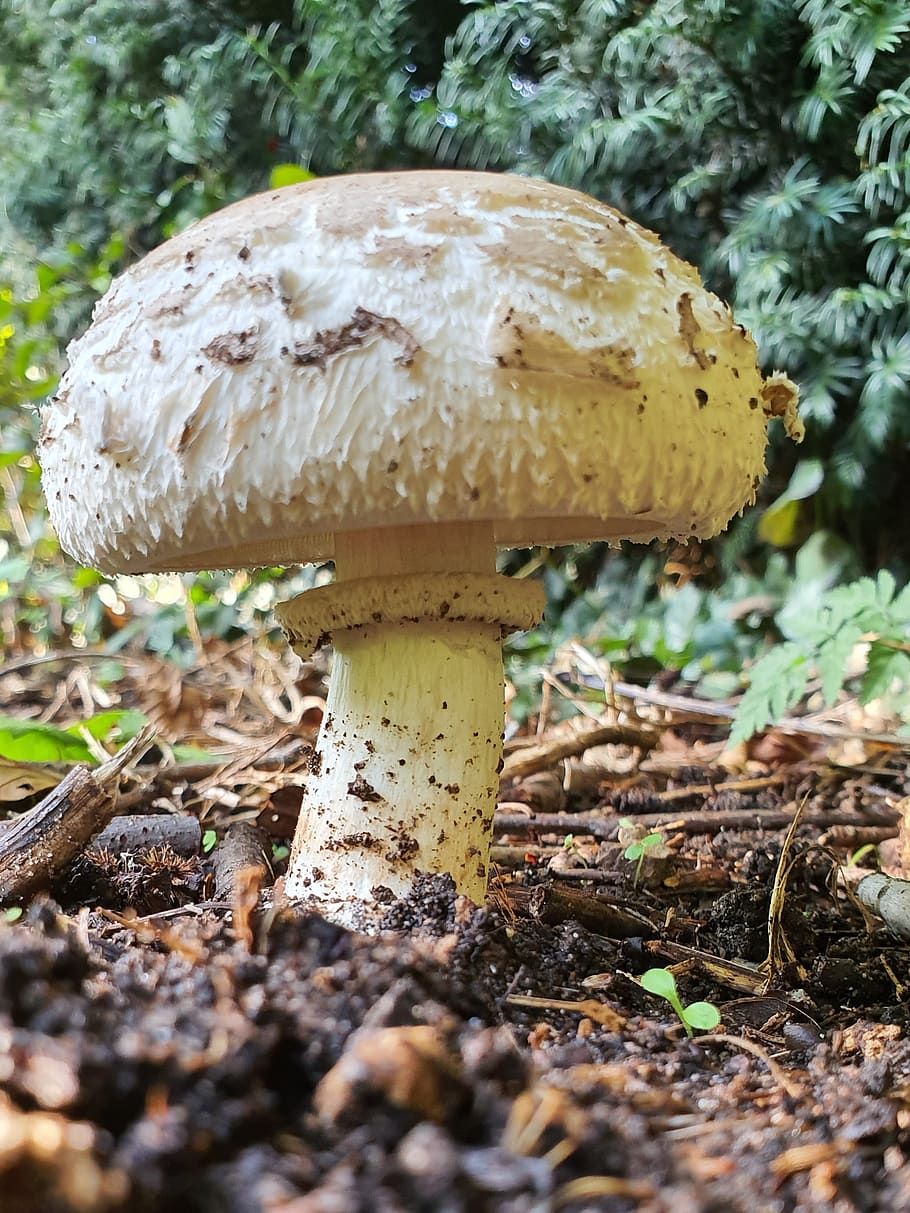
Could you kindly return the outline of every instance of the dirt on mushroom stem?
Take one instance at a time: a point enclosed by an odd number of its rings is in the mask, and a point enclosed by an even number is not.
[[[498,606],[514,595],[509,580],[495,576],[495,546],[492,524],[473,523],[381,529],[336,535],[337,584],[328,592],[311,592],[285,607],[283,618],[294,638],[288,618],[327,598],[330,620],[308,623],[309,636],[333,631],[336,652],[326,712],[300,813],[285,889],[290,898],[316,907],[337,922],[368,929],[382,912],[382,902],[407,893],[420,871],[451,874],[458,890],[479,904],[485,897],[492,826],[502,751],[504,704],[501,634],[509,613]],[[516,600],[529,599],[527,585],[513,590]],[[392,583],[408,592],[398,596],[386,592]],[[402,605],[415,591],[418,605]]]

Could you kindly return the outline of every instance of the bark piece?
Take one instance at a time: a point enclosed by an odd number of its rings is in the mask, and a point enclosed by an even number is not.
[[[524,778],[543,770],[564,759],[582,754],[587,749],[608,744],[621,744],[649,751],[655,747],[659,738],[657,731],[646,725],[633,725],[612,724],[597,726],[564,736],[558,736],[537,745],[530,746],[514,751],[505,758],[502,773],[502,780]]]
[[[27,900],[39,892],[49,889],[94,836],[105,826],[114,813],[114,800],[86,767],[79,766],[72,769],[58,786],[36,806],[19,817],[0,833],[0,904],[8,904]]]
[[[258,874],[257,887],[272,884],[274,877],[271,862],[271,846],[269,836],[261,829],[249,822],[240,822],[231,826],[212,855],[211,866],[215,882],[215,900],[233,902],[251,882],[251,869]]]
[[[116,855],[157,847],[170,846],[179,856],[190,857],[198,854],[201,845],[202,831],[198,818],[188,815],[154,814],[116,815],[92,841],[93,850],[108,850]]]
[[[656,933],[654,925],[647,918],[609,899],[570,888],[562,888],[555,884],[539,885],[529,892],[518,888],[508,889],[508,898],[515,910],[547,924],[556,924],[570,920],[578,921],[586,929],[615,938],[651,937]]]
[[[115,812],[115,801],[111,793],[124,767],[136,760],[152,741],[154,729],[147,728],[142,730],[109,761],[93,772],[83,766],[74,767],[57,786],[37,805],[17,818],[0,832],[0,906],[26,901],[39,892],[47,890],[83,850],[88,842],[108,824]]]
[[[910,938],[910,881],[892,878],[882,873],[874,873],[862,879],[856,887],[856,894],[863,905],[878,915],[895,935],[905,939]]]

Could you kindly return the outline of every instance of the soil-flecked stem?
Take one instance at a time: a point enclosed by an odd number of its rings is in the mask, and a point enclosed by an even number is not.
[[[326,711],[303,801],[285,885],[288,897],[312,902],[337,921],[363,926],[381,898],[407,894],[419,872],[451,873],[459,890],[480,903],[485,896],[490,840],[501,758],[504,711],[500,613],[489,609],[490,602],[508,596],[509,582],[494,575],[495,546],[491,526],[484,524],[405,528],[336,536],[337,592],[324,608],[334,630],[335,658]],[[391,611],[382,583],[402,576],[436,585],[452,583],[452,594],[427,612]],[[346,595],[357,595],[359,615],[346,615]],[[358,625],[338,629],[339,619],[357,617]],[[320,634],[306,620],[298,633]],[[367,598],[376,602],[376,612],[362,610]],[[459,605],[449,611],[448,597]]]
[[[289,898],[315,898],[337,920],[332,903],[374,903],[377,889],[404,896],[418,872],[450,872],[459,890],[480,903],[484,899],[503,722],[503,679],[498,625],[393,623],[337,636],[334,666],[324,720],[300,814],[286,886]]]

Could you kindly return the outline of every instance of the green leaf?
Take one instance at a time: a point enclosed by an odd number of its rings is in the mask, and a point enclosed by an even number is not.
[[[48,724],[34,721],[23,721],[8,717],[0,717],[0,756],[17,761],[42,763],[47,762],[94,763],[94,759],[86,743],[69,732]]]
[[[713,1031],[721,1023],[721,1016],[718,1008],[711,1003],[700,1001],[688,1004],[684,1009],[685,1022],[693,1028],[703,1031]]]
[[[796,543],[799,537],[798,530],[800,511],[799,502],[790,500],[774,504],[766,509],[761,518],[758,528],[758,535],[765,542],[779,548],[789,547]]]
[[[779,719],[798,702],[805,689],[812,667],[803,649],[797,644],[790,642],[772,649],[756,663],[751,672],[751,682],[739,703],[730,737],[732,746],[746,741],[771,722]]]
[[[639,982],[644,989],[651,993],[669,1000],[678,998],[677,986],[673,974],[665,968],[651,968],[639,977]]]
[[[204,832],[202,839],[202,849],[205,854],[210,853],[215,847],[217,843],[217,834],[215,830],[209,829]]]
[[[69,734],[79,736],[84,729],[93,739],[103,742],[109,740],[112,734],[116,732],[118,741],[121,745],[130,740],[149,722],[144,713],[133,710],[120,710],[116,709],[101,713],[65,730]]]
[[[271,189],[276,189],[295,184],[307,182],[315,179],[316,175],[299,165],[291,163],[283,163],[273,167],[270,174],[269,184]]]
[[[23,915],[24,911],[22,907],[16,906],[18,907],[10,907],[4,911],[4,921],[11,924],[19,920]]]
[[[860,701],[864,705],[888,693],[896,680],[906,688],[910,682],[910,655],[903,651],[894,649],[878,641],[873,641],[870,645],[867,660],[867,666],[861,681]]]
[[[854,648],[863,635],[863,629],[857,624],[847,623],[832,636],[819,646],[816,661],[816,665],[822,680],[822,691],[825,702],[829,706],[833,704],[845,681],[847,665]]]
[[[820,459],[801,460],[794,470],[787,488],[765,511],[759,524],[759,535],[764,541],[779,547],[788,547],[797,541],[800,510],[798,503],[814,495],[821,487],[824,480],[824,469]]]
[[[176,762],[183,763],[209,763],[214,766],[224,762],[224,756],[215,754],[201,747],[184,744],[175,744],[171,749]]]

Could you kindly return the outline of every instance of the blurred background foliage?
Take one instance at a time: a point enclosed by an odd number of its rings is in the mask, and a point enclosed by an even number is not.
[[[82,326],[111,276],[162,240],[218,206],[293,176],[413,166],[470,167],[539,175],[594,194],[652,228],[704,275],[756,335],[767,369],[784,368],[801,386],[809,437],[800,449],[774,445],[762,503],[717,543],[646,551],[513,554],[509,567],[543,569],[552,602],[549,629],[523,639],[515,654],[538,656],[562,636],[580,634],[631,671],[680,670],[722,695],[738,684],[743,663],[844,579],[887,565],[904,581],[910,564],[910,532],[904,523],[910,422],[910,13],[905,0],[503,0],[143,0],[0,0],[0,418],[0,622],[6,647],[110,641],[128,626],[159,649],[192,652],[192,630],[262,628],[275,593],[271,575],[214,575],[189,583],[162,579],[150,589],[155,611],[143,611],[141,586],[75,570],[62,559],[45,524],[34,457],[35,405],[55,382],[66,340]]]

